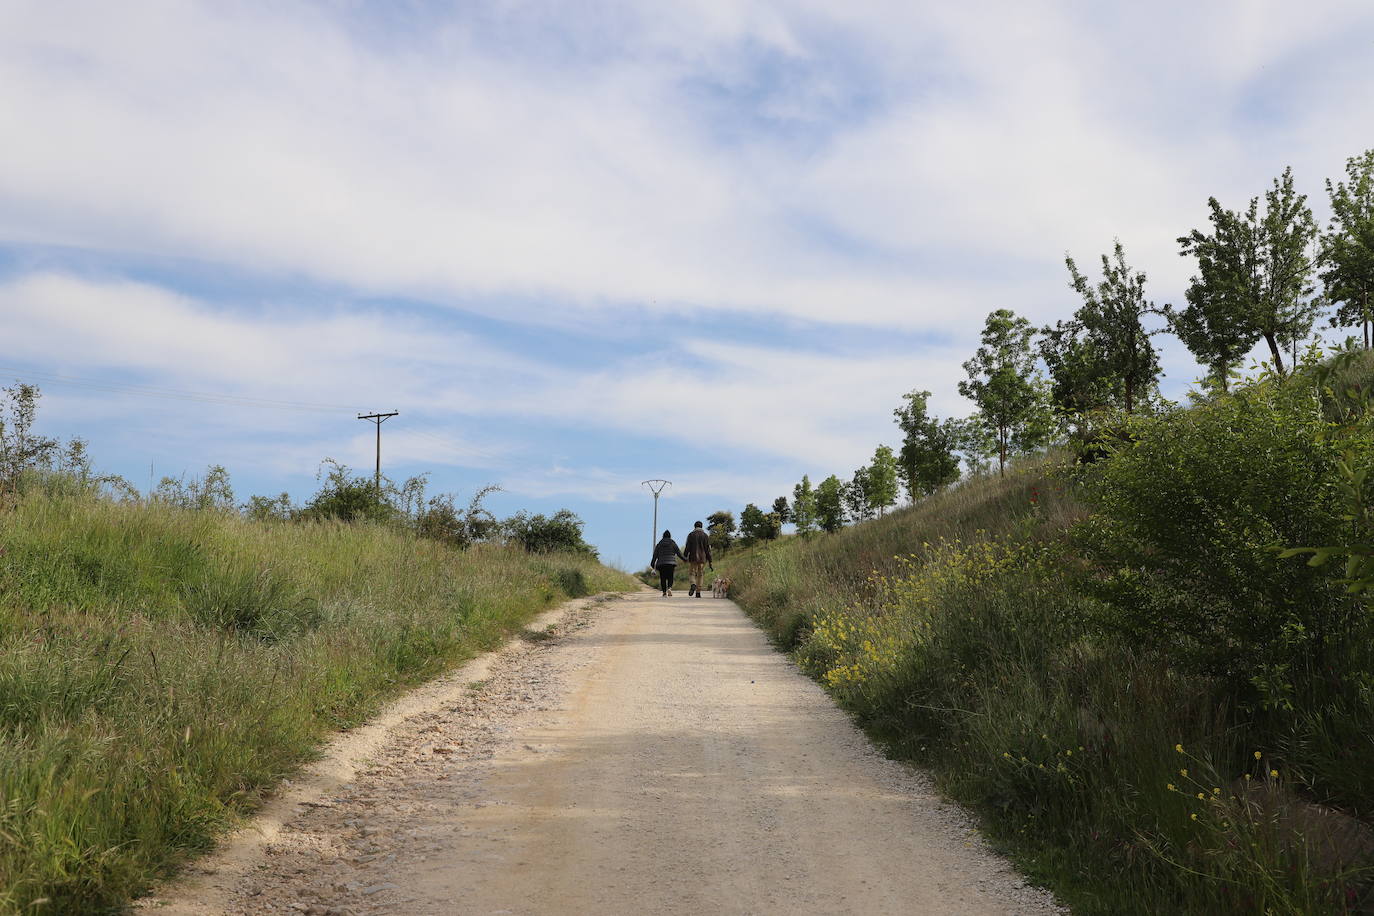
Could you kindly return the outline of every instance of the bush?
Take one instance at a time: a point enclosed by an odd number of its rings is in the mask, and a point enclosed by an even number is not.
[[[1133,440],[1083,474],[1087,492],[1099,511],[1076,530],[1076,542],[1091,565],[1081,582],[1106,605],[1102,622],[1139,644],[1166,650],[1178,665],[1267,693],[1283,693],[1344,653],[1365,615],[1359,600],[1345,593],[1337,572],[1278,557],[1281,548],[1331,542],[1348,537],[1350,527],[1338,495],[1338,450],[1322,436],[1326,423],[1319,398],[1310,386],[1268,379],[1205,406],[1135,423]]]
[[[561,591],[570,597],[575,598],[583,597],[591,593],[585,574],[580,568],[572,567],[561,567],[555,571],[554,577]]]
[[[566,509],[562,509],[548,517],[541,514],[531,515],[522,511],[508,518],[502,525],[507,540],[522,546],[529,553],[568,552],[594,557],[598,554],[595,548],[585,542],[582,536],[583,522],[576,514]]]
[[[387,492],[375,485],[375,481],[364,476],[353,475],[348,467],[332,459],[327,459],[321,466],[320,475],[324,477],[323,485],[301,512],[301,517],[314,520],[335,519],[347,522],[368,520],[381,522],[394,520],[400,513],[387,499]]]
[[[490,485],[479,489],[473,496],[465,510],[457,510],[454,494],[441,494],[431,498],[425,506],[415,514],[415,531],[422,536],[443,542],[460,549],[491,538],[500,532],[500,522],[482,505],[487,495],[500,490],[498,486]]]

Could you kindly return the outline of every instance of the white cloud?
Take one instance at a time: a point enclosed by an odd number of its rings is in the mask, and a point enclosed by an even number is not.
[[[158,286],[117,279],[92,279],[48,272],[22,275],[0,283],[0,313],[7,323],[6,357],[80,376],[97,369],[144,372],[164,386],[221,396],[332,406],[345,413],[353,409],[385,409],[402,401],[416,408],[462,409],[471,395],[462,394],[465,380],[538,371],[534,364],[477,338],[448,329],[441,331],[400,314],[336,308],[322,313],[286,304],[264,306],[260,309],[218,308]]]
[[[403,409],[408,418],[383,430],[386,462],[482,468],[507,475],[530,493],[583,488],[579,471],[530,457],[550,450],[548,438],[591,429],[660,437],[667,443],[693,443],[719,450],[722,469],[750,460],[810,467],[815,474],[859,465],[878,440],[893,438],[890,410],[912,386],[936,391],[931,408],[947,414],[967,411],[954,392],[960,361],[949,349],[834,353],[740,345],[712,339],[684,339],[671,355],[627,353],[593,371],[576,371],[515,356],[483,339],[442,326],[423,324],[398,311],[380,314],[284,309],[253,312],[225,309],[148,284],[41,272],[0,283],[0,311],[11,330],[5,343],[7,360],[79,379],[96,379],[93,391],[52,379],[70,418],[109,418],[113,401],[135,415],[156,391],[204,393],[206,400],[151,400],[167,435],[212,440],[225,461],[241,455],[281,472],[313,465],[326,454],[360,466],[370,462],[374,438],[364,430],[339,434],[354,408]],[[464,416],[544,421],[539,439],[503,442],[442,431],[476,425]],[[241,448],[237,441],[250,432],[287,437],[264,456],[256,443]],[[337,409],[318,413],[272,410],[276,404],[337,405]]]
[[[751,461],[779,462],[823,476],[856,467],[869,458],[876,443],[896,439],[891,412],[905,392],[917,387],[933,390],[932,409],[945,415],[967,413],[968,407],[954,392],[959,362],[952,354],[938,350],[910,354],[853,352],[841,355],[725,344],[700,339],[683,341],[679,350],[690,359],[632,358],[592,374],[551,376],[547,385],[494,396],[485,409],[494,412],[579,420],[593,426],[641,435],[658,435],[668,442],[686,441],[718,451],[722,468],[739,467]],[[671,447],[666,447],[662,462],[673,463]]]
[[[690,4],[505,4],[431,22],[409,43],[371,40],[342,13],[281,5],[15,3],[0,18],[0,238],[199,258],[260,272],[300,274],[374,293],[409,294],[496,311],[491,296],[526,298],[525,321],[614,306],[719,308],[970,333],[1015,283],[1046,281],[1024,265],[1056,261],[1066,248],[1086,258],[1120,235],[1150,271],[1172,286],[1184,273],[1171,240],[1196,220],[1207,192],[1253,194],[1277,168],[1270,139],[1253,152],[1234,115],[1266,63],[1287,60],[1370,20],[1359,4],[1156,5],[1133,12],[1085,10],[1068,4],[772,4],[705,0]],[[796,124],[871,88],[872,109],[833,118],[818,147],[755,134],[722,145],[693,87],[712,86],[739,112]],[[1335,90],[1303,100],[1311,127],[1368,122],[1374,81],[1356,70]],[[750,67],[757,54],[777,54],[801,75],[772,85]],[[1332,147],[1306,131],[1292,144],[1307,161],[1339,164]],[[799,214],[853,240],[840,249],[797,226]],[[861,59],[847,78],[826,73],[845,55]],[[979,266],[956,273],[929,270],[940,258]],[[852,250],[852,242],[891,253],[884,261]],[[506,23],[505,31],[483,31],[483,15]],[[1057,281],[1029,299],[1060,294]]]

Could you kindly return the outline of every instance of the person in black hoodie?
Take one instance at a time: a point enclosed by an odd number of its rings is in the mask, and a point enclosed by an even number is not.
[[[688,536],[685,543],[685,555],[689,564],[690,576],[689,596],[702,597],[703,567],[712,562],[709,536],[704,529],[702,521],[697,521],[693,530]]]
[[[664,596],[671,597],[677,559],[686,559],[673,539],[669,530],[664,530],[662,538],[655,547],[651,564],[659,573],[662,593]]]

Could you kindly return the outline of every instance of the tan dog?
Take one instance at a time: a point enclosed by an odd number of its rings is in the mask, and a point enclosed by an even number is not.
[[[713,580],[712,587],[712,592],[713,598],[729,598],[729,589],[732,583],[731,579],[727,577],[717,577]]]

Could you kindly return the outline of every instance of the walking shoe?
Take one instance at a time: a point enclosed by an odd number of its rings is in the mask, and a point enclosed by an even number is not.
[[[672,597],[673,593],[671,587],[667,592],[667,597]]]
[[[690,584],[689,587],[689,594],[688,592],[689,597],[694,596],[696,588],[695,584]]]

